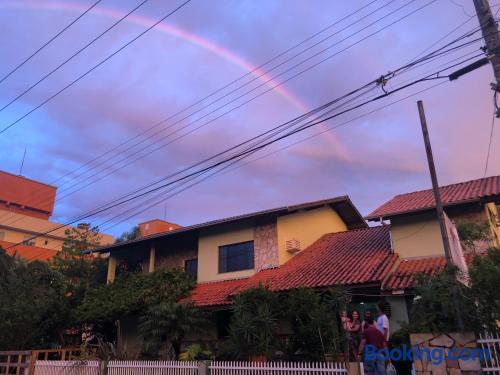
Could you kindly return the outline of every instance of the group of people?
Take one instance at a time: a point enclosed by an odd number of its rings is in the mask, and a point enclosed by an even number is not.
[[[385,306],[382,302],[377,305],[377,318],[373,317],[370,311],[365,312],[363,321],[360,320],[360,315],[358,311],[352,311],[350,318],[345,310],[341,315],[341,321],[342,327],[347,334],[349,341],[349,356],[354,356],[358,361],[362,357],[364,348],[368,345],[373,345],[377,351],[382,349],[387,348],[387,343],[389,339],[389,320],[385,312]],[[386,374],[385,362],[378,359],[370,359],[364,358],[364,369],[366,374],[382,375]]]

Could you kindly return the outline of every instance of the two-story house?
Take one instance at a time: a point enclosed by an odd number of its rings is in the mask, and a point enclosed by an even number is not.
[[[413,299],[411,292],[417,274],[422,273],[433,275],[441,271],[446,265],[443,244],[436,212],[433,191],[429,189],[398,195],[382,205],[367,216],[367,220],[375,222],[382,221],[390,221],[392,249],[398,256],[398,260],[393,271],[383,284],[382,288],[392,306],[393,316],[390,324],[396,330],[399,326],[398,321],[407,321],[409,308]],[[466,223],[484,223],[489,229],[490,234],[487,240],[478,242],[475,247],[475,252],[480,253],[490,247],[500,247],[500,221],[498,205],[500,201],[500,175],[443,186],[439,189],[445,213],[455,225]],[[465,259],[472,260],[470,254]],[[466,252],[466,247],[462,246]]]
[[[372,296],[380,291],[381,284],[397,259],[390,249],[390,234],[388,226],[369,228],[363,218],[347,196],[266,210],[176,229],[101,248],[99,252],[109,252],[108,282],[112,282],[117,274],[126,270],[150,272],[159,267],[178,267],[197,276],[198,283],[190,298],[200,307],[214,311],[214,328],[206,339],[214,340],[225,335],[228,317],[228,310],[235,294],[260,284],[267,285],[274,291],[282,291],[298,287],[325,288],[341,284],[367,291]],[[138,352],[140,345],[136,329],[137,323],[133,320],[121,322],[120,349],[130,354]]]

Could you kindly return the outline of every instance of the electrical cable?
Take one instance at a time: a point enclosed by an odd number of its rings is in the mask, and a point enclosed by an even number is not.
[[[46,47],[66,31],[89,12],[99,4],[103,0],[98,0],[89,6],[91,7],[88,8],[76,18],[67,25],[46,42],[20,63],[0,79],[0,84],[3,82],[23,66],[28,62]]]

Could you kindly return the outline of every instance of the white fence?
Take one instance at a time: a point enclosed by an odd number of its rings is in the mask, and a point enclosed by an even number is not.
[[[108,364],[108,375],[198,375],[199,363],[194,361],[118,361],[110,361]]]
[[[315,362],[229,362],[214,362],[209,363],[210,375],[239,375],[243,374],[268,375],[291,375],[295,374],[306,375],[321,375],[332,374],[339,375],[348,373],[347,369],[343,363]]]
[[[348,371],[344,363],[312,362],[220,362],[209,362],[208,366],[201,362],[189,361],[110,361],[107,365],[107,375],[204,375],[208,372],[212,375],[298,375],[347,375]],[[36,361],[34,375],[101,375],[101,365],[99,361]]]
[[[34,375],[100,375],[100,361],[88,361],[84,360],[78,361],[53,361],[37,360],[35,364],[35,368]]]
[[[480,334],[479,338],[476,342],[480,345],[483,352],[488,351],[489,353],[489,358],[483,358],[481,362],[482,367],[482,371],[489,374],[493,374],[500,375],[500,334],[486,334]]]

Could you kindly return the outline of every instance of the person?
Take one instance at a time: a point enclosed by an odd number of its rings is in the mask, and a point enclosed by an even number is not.
[[[341,322],[343,330],[347,332],[349,331],[350,323],[351,323],[347,313],[347,311],[342,311],[341,314]]]
[[[356,358],[359,346],[360,340],[361,326],[360,315],[358,311],[354,310],[351,315],[352,317],[348,329],[349,337],[348,335],[349,343],[349,352],[353,354],[354,358]]]
[[[364,319],[362,323],[362,332],[364,332],[364,331],[368,326],[367,320],[368,318],[372,318],[372,314],[371,311],[365,311],[364,315]]]
[[[389,320],[386,314],[385,313],[385,305],[382,301],[377,304],[377,312],[378,318],[377,316],[376,326],[378,330],[382,333],[386,342],[389,340]]]
[[[358,352],[358,361],[363,353],[365,346],[370,345],[374,347],[377,353],[378,352],[386,347],[386,343],[383,335],[375,326],[373,318],[371,316],[366,319],[367,327],[363,332]],[[364,355],[364,370],[367,375],[385,375],[386,373],[385,361],[374,353],[373,358]]]

